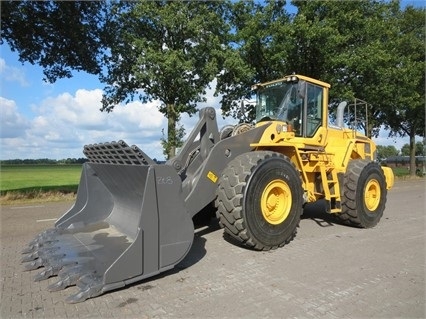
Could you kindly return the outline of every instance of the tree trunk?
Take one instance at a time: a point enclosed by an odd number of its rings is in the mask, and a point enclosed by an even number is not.
[[[413,129],[410,133],[410,138],[409,142],[410,150],[410,176],[415,176],[416,174],[416,165],[415,150],[416,152],[415,145],[415,134]]]
[[[174,106],[173,104],[167,104],[167,114],[168,122],[167,141],[166,148],[168,159],[173,158],[176,154],[176,123],[177,117]]]

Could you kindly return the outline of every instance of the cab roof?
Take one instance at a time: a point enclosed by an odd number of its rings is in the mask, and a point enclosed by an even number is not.
[[[330,88],[332,86],[331,85],[325,82],[308,77],[303,75],[298,75],[294,74],[292,75],[288,75],[282,78],[267,82],[257,84],[252,87],[261,86],[265,86],[279,82],[286,81],[294,77],[300,80],[304,80],[304,81],[318,85],[322,87]]]

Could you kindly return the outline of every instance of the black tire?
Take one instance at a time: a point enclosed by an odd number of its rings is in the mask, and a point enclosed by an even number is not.
[[[377,163],[366,160],[353,160],[349,162],[347,171],[344,177],[344,182],[342,200],[342,213],[337,217],[346,224],[362,228],[370,228],[375,226],[380,220],[383,214],[385,208],[387,193],[385,176],[381,167]]]
[[[230,236],[244,246],[257,250],[267,250],[281,247],[288,243],[295,237],[303,207],[303,191],[300,176],[292,162],[286,157],[278,153],[266,151],[258,151],[239,155],[229,163],[222,173],[217,190],[216,206],[220,224],[224,229],[225,234]]]

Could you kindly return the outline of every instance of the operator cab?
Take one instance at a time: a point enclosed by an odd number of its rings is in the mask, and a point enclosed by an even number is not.
[[[257,92],[256,101],[256,122],[269,121],[282,121],[291,126],[296,136],[305,137],[312,137],[322,124],[324,115],[324,105],[327,105],[326,97],[328,96],[327,91],[330,85],[320,82],[316,83],[308,82],[307,77],[292,75],[279,80],[262,84],[255,85],[253,88]]]

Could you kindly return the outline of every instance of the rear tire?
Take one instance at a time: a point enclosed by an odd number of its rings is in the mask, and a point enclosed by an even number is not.
[[[347,171],[344,177],[344,186],[342,200],[342,213],[337,215],[339,219],[346,224],[362,228],[367,228],[374,227],[380,220],[383,214],[385,208],[387,192],[385,176],[381,167],[377,163],[366,160],[352,160],[348,165]]]
[[[240,155],[230,162],[223,172],[219,182],[217,193],[216,205],[218,212],[219,222],[225,233],[243,245],[258,250],[266,250],[278,248],[290,242],[295,236],[302,212],[303,198],[303,191],[300,176],[295,167],[288,158],[278,153],[266,151],[257,151]]]

